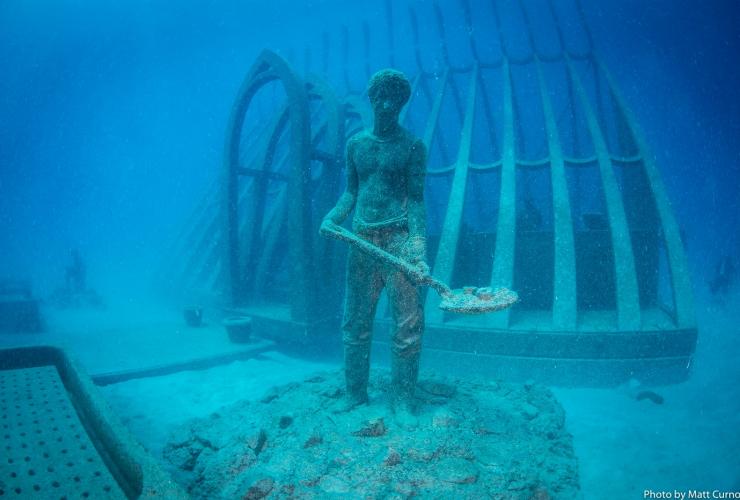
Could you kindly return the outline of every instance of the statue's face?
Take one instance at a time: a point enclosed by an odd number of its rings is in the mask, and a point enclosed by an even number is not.
[[[398,116],[403,105],[398,95],[391,90],[394,90],[387,87],[381,87],[375,94],[371,100],[371,105],[373,109],[376,119],[385,120],[395,120]]]
[[[401,110],[409,99],[410,95],[410,85],[404,74],[392,69],[385,69],[379,71],[373,75],[368,86],[368,96],[375,116],[376,126],[386,127],[391,126],[393,122],[397,122]]]

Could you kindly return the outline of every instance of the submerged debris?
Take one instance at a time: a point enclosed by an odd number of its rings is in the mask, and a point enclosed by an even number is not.
[[[376,437],[383,436],[386,432],[386,427],[383,418],[378,418],[366,422],[362,428],[352,433],[353,436],[364,437]]]
[[[345,413],[336,410],[342,404],[341,371],[314,376],[304,383],[274,388],[260,401],[244,401],[218,411],[220,416],[193,420],[176,430],[163,452],[175,475],[195,498],[324,498],[334,496],[408,498],[412,496],[442,498],[574,498],[579,494],[577,467],[570,434],[564,429],[564,412],[549,390],[540,386],[444,379],[421,380],[417,393],[420,401],[419,426],[412,430],[399,427],[386,404],[387,374],[376,374],[369,383],[370,403]]]
[[[636,394],[635,398],[639,401],[645,399],[647,399],[654,403],[661,406],[664,402],[664,398],[659,394],[653,391],[649,390],[643,390]]]

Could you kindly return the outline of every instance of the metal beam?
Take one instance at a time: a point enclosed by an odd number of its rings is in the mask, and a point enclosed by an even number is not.
[[[427,151],[431,151],[432,143],[435,133],[438,127],[438,120],[449,76],[449,68],[446,68],[440,80],[439,85],[425,128],[423,139]]]
[[[406,105],[402,110],[399,116],[398,122],[403,125],[406,119],[407,114],[411,104],[416,94],[420,81],[423,77],[422,73],[418,73],[414,78],[411,85],[411,89],[410,96],[409,100]]]
[[[536,58],[536,66],[546,128],[548,151],[550,159],[550,167],[553,203],[554,245],[554,268],[552,324],[555,330],[574,330],[577,325],[577,296],[575,248],[571,210],[563,155],[556,121],[541,62]]]
[[[514,265],[516,236],[516,149],[514,129],[514,114],[512,84],[509,61],[508,57],[504,57],[502,65],[503,81],[503,150],[498,218],[496,229],[496,244],[490,285],[494,288],[502,287],[513,288]],[[510,320],[510,308],[491,316],[490,320],[493,325],[502,328],[508,328]]]
[[[466,190],[475,111],[476,93],[478,81],[478,65],[475,64],[471,73],[465,113],[455,171],[451,188],[441,236],[439,246],[434,264],[434,275],[445,282],[450,282],[453,274],[460,234],[460,229],[464,207],[465,195]],[[435,294],[429,293],[427,297],[426,306],[426,317],[431,322],[441,323],[444,319],[443,312],[438,309],[439,297]]]
[[[680,328],[696,328],[696,320],[693,295],[687,261],[680,235],[680,230],[670,205],[670,201],[667,194],[653,155],[649,148],[642,132],[631,110],[626,104],[607,69],[594,57],[594,61],[606,79],[610,91],[632,134],[641,155],[647,179],[652,191],[661,225],[668,258],[675,310],[675,316],[676,326]]]
[[[617,324],[617,329],[625,331],[635,331],[641,328],[641,316],[638,285],[630,234],[621,194],[612,166],[607,144],[595,113],[588,99],[585,89],[570,60],[566,57],[566,66],[574,85],[575,92],[583,108],[597,158],[610,228],[615,269]]]
[[[293,72],[285,61],[273,52],[267,50],[262,52],[249,72],[240,88],[230,117],[225,148],[225,225],[226,246],[231,282],[232,302],[236,304],[243,303],[246,298],[240,263],[239,241],[238,191],[238,165],[241,131],[247,111],[254,96],[261,87],[270,81],[279,80],[284,87],[289,107],[291,144],[289,150],[290,179],[287,193],[290,200],[288,223],[291,285],[288,296],[292,319],[299,321],[312,321],[316,311],[315,302],[317,298],[304,292],[312,286],[314,280],[311,253],[314,228],[311,222],[311,201],[308,189],[310,178],[310,115],[307,92],[304,84]]]

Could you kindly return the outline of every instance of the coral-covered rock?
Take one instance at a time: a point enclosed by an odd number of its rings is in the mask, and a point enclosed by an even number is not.
[[[365,437],[376,437],[383,436],[386,432],[386,428],[383,417],[365,422],[359,430],[352,432],[352,436]]]
[[[402,460],[400,454],[395,450],[391,448],[388,453],[385,460],[384,459],[384,464],[391,467],[400,464]]]
[[[460,484],[469,484],[477,481],[480,473],[478,467],[471,462],[460,458],[445,458],[438,463],[436,468],[439,480],[444,482]]]
[[[244,500],[258,500],[267,497],[272,491],[274,487],[274,481],[270,478],[263,478],[258,481],[253,485],[249,488],[244,496]]]
[[[176,429],[163,453],[177,480],[183,483],[194,498],[324,498],[328,497],[383,498],[509,498],[568,499],[578,497],[578,474],[571,436],[565,431],[563,410],[548,389],[534,384],[519,385],[496,381],[449,380],[438,378],[421,381],[417,393],[419,399],[418,426],[411,430],[399,426],[388,407],[388,376],[382,373],[371,378],[369,389],[370,403],[348,411],[336,412],[343,377],[340,371],[315,375],[303,383],[273,388],[259,401],[244,401]]]

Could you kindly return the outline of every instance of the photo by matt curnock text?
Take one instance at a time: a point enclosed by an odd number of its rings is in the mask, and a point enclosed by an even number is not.
[[[740,499],[740,491],[703,490],[651,490],[647,489],[643,491],[643,499],[676,499],[680,500],[689,499]]]

